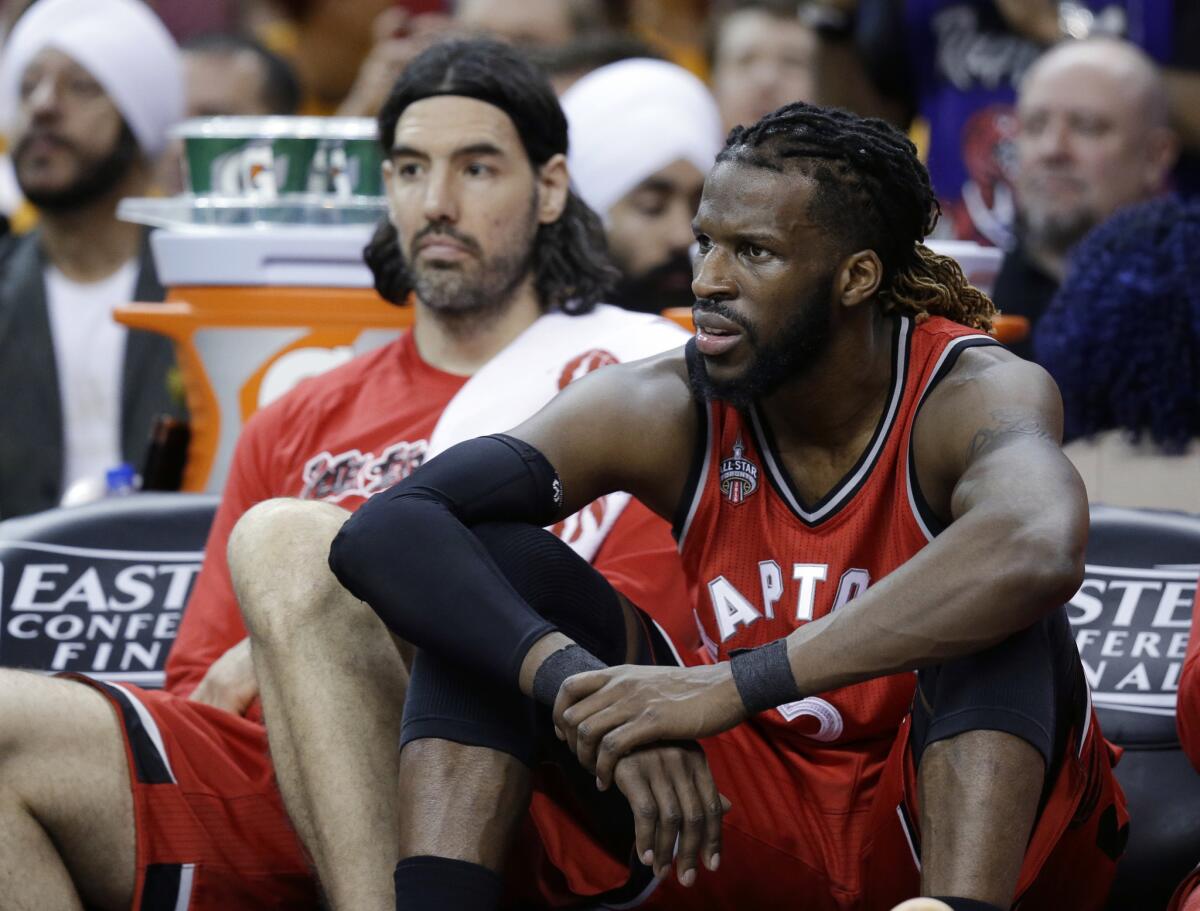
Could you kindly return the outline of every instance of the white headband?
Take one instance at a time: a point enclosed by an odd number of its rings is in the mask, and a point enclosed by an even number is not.
[[[20,81],[30,62],[45,48],[55,48],[73,59],[97,80],[127,123],[144,153],[154,158],[166,147],[168,128],[184,117],[185,95],[182,61],[177,45],[156,15],[141,0],[40,0],[19,19],[3,51],[3,59],[0,63],[0,117],[7,128],[17,110]]]
[[[706,175],[723,145],[722,125],[716,103],[704,83],[678,65],[659,60],[630,59],[599,68],[572,85],[560,99],[569,123],[568,165],[576,191],[605,220],[612,206],[646,178],[678,159],[689,161]]]

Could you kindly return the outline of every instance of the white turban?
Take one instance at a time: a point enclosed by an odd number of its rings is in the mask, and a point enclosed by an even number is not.
[[[707,175],[723,145],[722,122],[714,99],[703,82],[683,68],[664,61],[632,58],[599,68],[573,84],[560,99],[569,123],[568,165],[575,188],[584,201],[604,219],[614,204],[648,177],[677,160],[687,160]]]
[[[185,94],[182,60],[176,43],[158,17],[141,0],[39,0],[22,16],[11,33],[0,63],[0,117],[8,128],[17,109],[21,77],[33,58],[46,48],[58,49],[83,67],[97,80],[131,129],[145,155],[155,157],[166,147],[168,128],[184,118]]]

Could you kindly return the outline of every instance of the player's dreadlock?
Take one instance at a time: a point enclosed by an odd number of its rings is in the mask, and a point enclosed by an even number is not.
[[[904,313],[922,321],[929,316],[940,316],[987,332],[997,311],[988,296],[969,284],[955,260],[932,252],[922,241],[932,230],[941,212],[926,170],[919,160],[913,143],[902,133],[884,121],[798,102],[785,106],[748,127],[734,127],[717,161],[738,160],[779,171],[792,164],[817,183],[809,214],[846,243],[846,250],[874,249],[885,269],[877,297],[885,313]]]

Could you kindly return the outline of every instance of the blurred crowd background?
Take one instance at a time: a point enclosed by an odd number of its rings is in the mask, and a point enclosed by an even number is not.
[[[943,214],[934,236],[1000,250],[1003,258],[991,289],[1000,311],[1029,323],[1013,349],[1048,366],[1066,394],[1068,436],[1081,440],[1077,461],[1095,496],[1123,503],[1111,465],[1147,464],[1131,481],[1130,505],[1168,505],[1200,511],[1200,308],[1194,238],[1200,175],[1200,3],[1187,0],[362,0],[146,0],[155,22],[136,21],[138,53],[123,49],[135,25],[66,0],[4,0],[0,5],[0,113],[5,111],[0,166],[0,383],[43,396],[38,405],[0,404],[0,515],[11,516],[55,505],[72,482],[123,458],[139,465],[149,416],[173,410],[160,376],[170,368],[170,350],[120,335],[105,315],[114,303],[163,299],[146,258],[144,230],[116,219],[115,196],[170,196],[184,189],[180,146],[170,129],[185,117],[276,115],[374,117],[398,74],[427,46],[457,36],[490,35],[519,46],[544,68],[561,97],[572,130],[570,165],[579,195],[600,214],[621,280],[617,304],[642,311],[690,305],[690,225],[706,172],[726,132],[795,100],[839,106],[890,120],[906,129],[927,163]],[[22,14],[43,3],[61,6],[52,40],[22,32]],[[94,94],[114,104],[122,127],[107,134],[84,110]],[[11,440],[56,410],[64,421],[23,448]],[[37,326],[20,328],[21,294],[46,297]],[[63,52],[61,67],[31,66],[27,50],[47,43]],[[1126,209],[1150,207],[1123,220],[1073,260],[1086,236]],[[83,299],[98,301],[93,322],[63,317]],[[25,468],[37,457],[50,468],[32,483]],[[164,74],[182,71],[179,92]]]

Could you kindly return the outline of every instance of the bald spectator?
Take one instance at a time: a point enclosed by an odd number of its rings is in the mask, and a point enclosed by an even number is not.
[[[1017,245],[1006,257],[992,295],[1004,313],[1025,316],[1035,325],[1063,279],[1069,254],[1085,234],[1123,207],[1163,194],[1180,145],[1168,122],[1168,104],[1163,81],[1154,63],[1137,47],[1113,38],[1059,44],[1037,60],[1022,83],[1018,101],[1017,158]],[[1031,339],[1013,347],[1025,357],[1032,356]]]
[[[711,31],[711,81],[726,132],[738,124],[750,124],[787,103],[814,100],[816,36],[813,30],[799,18],[795,0],[738,0],[717,8]]]
[[[5,518],[56,506],[65,490],[77,481],[103,481],[106,471],[123,461],[140,462],[155,414],[176,411],[167,383],[174,362],[172,345],[160,335],[127,330],[112,320],[112,307],[134,300],[153,301],[163,299],[141,228],[116,219],[118,200],[147,193],[155,160],[166,147],[168,130],[184,113],[184,88],[179,51],[160,21],[139,0],[40,0],[17,22],[0,62],[0,97],[20,192],[38,210],[39,228],[7,242],[0,257],[0,415],[0,515]]]
[[[188,118],[226,115],[291,115],[297,112],[301,101],[299,84],[289,63],[254,40],[237,34],[211,33],[190,40],[182,46],[187,97],[186,108]]]
[[[631,310],[655,313],[672,306],[692,306],[690,247],[694,241],[691,226],[706,175],[722,145],[722,131],[716,103],[702,81],[674,63],[636,58],[605,66],[580,79],[561,97],[570,132],[568,159],[574,185],[585,202],[602,217],[611,254],[623,277],[612,302]]]
[[[928,170],[945,215],[940,224],[957,237],[1008,248],[1012,241],[1013,191],[1014,101],[1023,77],[1040,54],[1059,43],[1106,36],[1130,40],[1164,68],[1172,125],[1178,130],[1188,155],[1176,176],[1184,192],[1200,192],[1200,2],[1186,0],[804,0],[802,13],[818,32],[818,101],[868,114],[878,114],[912,127],[927,147]]]

